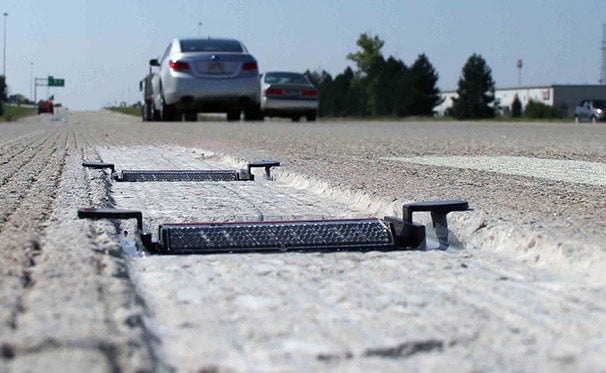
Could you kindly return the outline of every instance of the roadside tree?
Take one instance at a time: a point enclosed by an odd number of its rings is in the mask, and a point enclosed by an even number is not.
[[[453,99],[452,113],[455,118],[460,119],[478,119],[491,118],[495,116],[495,111],[493,106],[495,85],[491,75],[491,70],[481,56],[477,54],[473,54],[467,61],[462,70],[462,76],[458,83],[457,97]]]
[[[7,100],[7,89],[6,78],[4,75],[0,75],[0,101],[6,102]]]
[[[440,91],[437,86],[438,74],[430,62],[425,54],[421,54],[409,69],[411,90],[410,105],[409,111],[411,115],[428,116],[432,116],[434,107],[440,104],[443,100],[440,95]]]
[[[319,116],[389,116],[432,115],[434,107],[441,103],[440,92],[437,86],[438,75],[434,68],[424,54],[419,55],[412,67],[408,68],[402,61],[391,56],[385,59],[381,52],[385,42],[378,37],[362,33],[356,43],[359,48],[356,52],[347,54],[347,58],[356,64],[352,67],[347,67],[342,73],[332,77],[325,71],[305,72],[309,79],[316,85],[320,92],[320,104],[318,112]]]
[[[329,116],[330,114],[330,109],[333,107],[334,95],[332,92],[333,88],[333,79],[331,75],[324,70],[311,72],[312,71],[308,70],[304,73],[314,86],[318,89],[320,93],[320,97],[318,111],[318,115],[322,117]]]
[[[347,58],[355,63],[357,67],[354,78],[351,85],[351,89],[350,93],[359,97],[350,97],[350,113],[357,116],[374,115],[378,115],[378,97],[377,93],[381,88],[378,81],[381,73],[386,63],[381,52],[384,42],[377,36],[370,36],[366,33],[362,33],[358,39],[356,44],[361,50],[354,53],[348,53]]]
[[[356,63],[358,69],[358,73],[362,75],[369,75],[371,72],[383,58],[381,50],[384,45],[384,41],[377,36],[370,37],[367,33],[362,33],[358,39],[356,44],[362,49],[360,51],[346,55],[348,59]]]
[[[351,98],[351,86],[354,76],[353,70],[348,66],[344,71],[344,72],[336,76],[330,89],[329,92],[332,97],[331,101],[332,107],[328,110],[329,116],[334,116],[334,117],[350,115],[348,102],[353,100]],[[320,91],[320,101],[324,95],[323,91]]]
[[[409,72],[407,67],[401,60],[397,60],[390,56],[379,73],[377,79],[377,86],[375,90],[375,111],[377,115],[390,116],[404,116],[408,114],[408,106],[410,93]]]

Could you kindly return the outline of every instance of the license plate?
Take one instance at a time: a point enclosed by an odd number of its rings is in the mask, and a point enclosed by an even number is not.
[[[220,74],[224,73],[224,69],[222,63],[220,62],[215,61],[213,62],[208,63],[207,68],[208,73],[219,74]]]
[[[299,90],[286,90],[285,93],[285,95],[291,97],[295,97],[299,96]]]

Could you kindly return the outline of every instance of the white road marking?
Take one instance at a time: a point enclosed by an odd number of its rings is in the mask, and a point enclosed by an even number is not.
[[[606,184],[606,164],[604,163],[569,160],[544,159],[513,156],[428,156],[426,157],[382,157],[383,160],[456,168],[469,169],[513,175],[533,177],[551,180],[600,186]]]

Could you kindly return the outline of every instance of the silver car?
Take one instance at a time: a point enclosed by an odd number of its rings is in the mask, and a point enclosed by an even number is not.
[[[593,122],[602,121],[606,120],[606,100],[584,100],[575,108],[575,122],[579,123],[579,122],[584,120]]]
[[[315,121],[317,113],[319,101],[319,96],[318,91],[312,83],[302,73],[273,71],[261,74],[261,112],[262,116],[273,117],[285,117],[290,118],[294,121],[299,121],[301,116],[305,116],[308,121]]]
[[[228,120],[239,120],[243,110],[246,120],[260,120],[260,98],[259,87],[260,81],[257,62],[241,42],[233,39],[197,38],[189,39],[175,39],[169,44],[161,59],[150,59],[150,66],[160,68],[152,74],[151,81],[152,91],[150,105],[151,119],[169,121],[180,120],[183,115],[186,120],[195,121],[199,112],[222,112],[227,114]]]

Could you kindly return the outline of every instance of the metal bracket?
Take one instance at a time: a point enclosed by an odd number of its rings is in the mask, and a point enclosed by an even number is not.
[[[114,171],[115,173],[115,168],[114,164],[110,163],[100,162],[84,162],[83,161],[82,166],[86,168],[99,169],[110,169],[113,175]]]
[[[251,169],[254,168],[261,168],[261,167],[265,169],[266,177],[269,180],[271,180],[270,171],[272,167],[276,167],[281,165],[279,161],[271,160],[263,160],[261,161],[260,161],[249,163],[247,169],[249,174],[252,176]]]
[[[397,217],[389,216],[384,217],[384,221],[390,224],[395,238],[397,247],[404,248],[411,250],[425,250],[426,235],[425,226],[406,221]]]
[[[77,210],[77,216],[81,219],[91,219],[95,220],[102,219],[114,219],[121,220],[136,219],[137,223],[137,229],[140,241],[147,250],[154,252],[155,244],[152,240],[152,234],[143,226],[143,216],[141,211],[109,208],[82,208]]]
[[[450,212],[457,211],[470,211],[468,202],[461,200],[438,200],[436,201],[427,201],[405,204],[403,206],[403,220],[413,225],[413,213],[423,211],[430,212],[432,221],[439,243],[439,250],[445,250],[449,247],[448,238],[448,231],[447,216]]]

